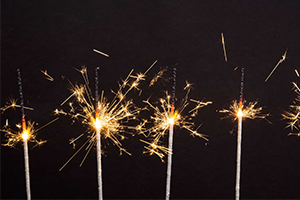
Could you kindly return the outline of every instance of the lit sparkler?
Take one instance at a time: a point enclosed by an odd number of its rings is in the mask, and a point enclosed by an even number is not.
[[[240,196],[240,183],[241,161],[241,156],[242,134],[242,122],[243,118],[248,118],[252,119],[259,118],[267,118],[265,117],[269,115],[260,114],[262,107],[258,107],[258,109],[256,106],[258,102],[249,102],[247,106],[245,106],[247,101],[243,100],[244,79],[244,68],[242,68],[241,71],[241,80],[240,93],[240,97],[239,102],[235,101],[234,100],[230,106],[229,110],[225,109],[224,109],[218,112],[229,114],[223,118],[228,118],[233,117],[234,121],[238,118],[238,122],[237,143],[237,152],[236,175],[235,196],[235,200],[239,200]]]
[[[127,150],[123,148],[120,140],[125,139],[124,133],[129,129],[136,129],[133,127],[123,125],[124,121],[128,122],[128,121],[136,119],[136,115],[140,112],[141,109],[134,106],[132,100],[126,100],[125,97],[132,89],[140,90],[138,86],[139,86],[141,80],[145,80],[146,73],[152,68],[157,61],[155,61],[148,69],[145,73],[141,73],[136,75],[132,75],[133,69],[129,74],[126,79],[122,81],[117,92],[112,92],[116,95],[110,103],[104,96],[104,90],[101,94],[100,99],[98,93],[98,68],[96,69],[95,88],[95,98],[93,98],[89,85],[89,81],[86,68],[83,66],[81,70],[77,70],[82,74],[85,85],[74,85],[70,83],[72,87],[71,94],[61,105],[65,104],[69,100],[74,97],[80,109],[78,112],[72,102],[69,102],[70,109],[69,113],[64,111],[56,109],[54,113],[58,114],[69,115],[74,119],[80,120],[84,125],[88,125],[89,138],[73,155],[61,168],[60,171],[64,168],[81,149],[89,142],[86,148],[87,152],[80,165],[82,165],[93,146],[96,145],[97,153],[98,184],[99,197],[98,198],[102,200],[103,199],[102,180],[101,153],[101,139],[109,139],[119,148],[120,153],[124,152],[131,155]],[[81,135],[75,139],[72,139],[71,142],[75,148],[75,142]],[[96,104],[92,103],[96,101]]]
[[[28,146],[28,142],[32,142],[37,144],[34,147],[38,145],[41,145],[47,141],[40,140],[39,142],[36,138],[36,133],[41,129],[57,120],[59,118],[57,118],[53,120],[52,121],[36,130],[33,128],[35,123],[33,122],[28,122],[28,127],[26,124],[24,108],[34,110],[31,108],[25,107],[24,105],[22,87],[21,76],[20,69],[17,70],[18,74],[18,81],[20,98],[21,104],[17,105],[15,100],[11,98],[10,100],[10,104],[6,103],[8,104],[3,108],[1,108],[2,112],[3,112],[9,108],[21,107],[22,117],[22,123],[17,125],[15,126],[17,126],[19,130],[15,131],[11,129],[8,123],[8,119],[7,118],[6,123],[4,126],[0,131],[4,132],[7,139],[6,143],[2,144],[4,146],[15,147],[17,143],[21,141],[23,142],[24,154],[25,174],[26,186],[27,200],[31,199],[30,181],[29,168],[29,161]]]
[[[84,81],[84,85],[74,85],[70,83],[72,87],[71,94],[61,105],[65,104],[67,102],[73,97],[76,101],[76,106],[71,102],[69,102],[70,110],[69,112],[56,109],[54,113],[58,114],[69,115],[74,119],[78,119],[84,125],[88,125],[88,130],[89,138],[84,145],[82,145],[64,165],[60,168],[60,172],[87,143],[86,151],[87,152],[80,165],[81,166],[92,148],[95,144],[97,151],[98,179],[99,199],[103,198],[102,194],[101,165],[101,138],[110,140],[119,148],[120,153],[124,152],[131,155],[126,149],[124,149],[120,141],[121,140],[126,139],[124,133],[129,133],[129,130],[133,130],[137,128],[135,127],[128,126],[123,123],[136,119],[136,115],[140,112],[141,108],[136,108],[133,104],[133,100],[126,100],[127,95],[132,89],[140,90],[139,87],[140,82],[145,79],[146,74],[154,65],[158,61],[155,61],[148,69],[145,73],[141,73],[134,76],[132,75],[133,69],[129,74],[126,79],[122,81],[117,92],[112,91],[115,95],[112,101],[110,103],[104,96],[103,90],[99,98],[98,91],[98,80],[96,77],[96,94],[94,99],[89,86],[89,81],[86,68],[84,67],[80,70],[79,70],[83,77]],[[71,141],[74,147],[75,143],[78,138]],[[92,103],[96,101],[96,104]],[[79,109],[75,108],[79,107]]]
[[[282,57],[278,62],[269,75],[265,80],[266,83],[267,81],[276,69],[279,65],[280,64],[284,61],[286,60],[286,56],[288,48],[287,48],[284,54],[283,56],[282,54]]]
[[[189,131],[193,136],[198,136],[208,141],[208,139],[202,134],[197,131],[199,127],[195,130],[193,129],[194,125],[192,118],[196,116],[200,108],[210,104],[213,102],[205,102],[188,99],[188,95],[191,89],[191,84],[187,82],[187,86],[183,89],[187,91],[185,96],[180,105],[178,110],[175,110],[175,100],[176,72],[174,69],[173,74],[173,91],[172,96],[168,94],[168,92],[165,93],[166,97],[159,100],[159,106],[152,104],[149,99],[144,101],[154,112],[153,116],[150,117],[151,121],[153,121],[154,126],[148,129],[143,128],[148,121],[144,120],[137,128],[138,132],[146,136],[151,138],[151,142],[149,142],[142,140],[141,141],[148,145],[145,149],[144,153],[148,153],[151,155],[156,154],[164,162],[164,154],[168,154],[167,178],[166,187],[166,199],[170,198],[171,171],[172,161],[173,136],[174,126],[178,126]],[[167,134],[169,133],[169,144],[168,148],[161,145],[160,139]],[[190,102],[196,103],[196,106],[188,111],[188,115],[184,116],[183,112]]]
[[[196,125],[190,120],[198,114],[199,109],[203,107],[212,103],[212,102],[208,101],[208,102],[194,100],[192,99],[188,99],[188,95],[191,89],[189,88],[185,97],[182,101],[181,105],[180,105],[178,110],[175,110],[174,105],[173,108],[170,100],[171,96],[166,91],[165,93],[166,97],[159,100],[159,106],[152,104],[149,99],[144,101],[154,112],[153,116],[151,116],[151,121],[153,121],[154,126],[148,129],[143,128],[148,121],[149,120],[144,120],[137,128],[140,134],[142,134],[149,138],[152,138],[152,142],[141,141],[149,145],[144,148],[148,149],[143,153],[150,153],[150,155],[157,154],[163,161],[164,155],[169,152],[164,147],[160,145],[160,139],[167,134],[171,124],[179,127],[185,129],[191,133],[191,135],[200,137],[208,141],[204,134],[199,133],[196,128],[194,131],[193,127]],[[191,102],[196,103],[196,106],[189,110],[187,115],[184,115],[185,108],[189,106]]]

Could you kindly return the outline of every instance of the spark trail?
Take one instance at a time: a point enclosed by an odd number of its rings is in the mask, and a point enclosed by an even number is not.
[[[93,51],[102,55],[106,57],[109,57],[109,55],[98,50],[94,49],[93,50]]]
[[[287,48],[284,54],[283,56],[282,54],[282,57],[275,66],[269,75],[265,80],[266,83],[270,77],[279,65],[280,64],[284,61],[286,60],[286,56],[288,48]]]
[[[7,109],[11,108],[15,109],[16,107],[21,108],[21,105],[17,105],[17,99],[15,99],[11,97],[11,99],[10,97],[8,101],[10,102],[6,102],[6,105],[4,107],[0,108],[0,109],[2,112],[3,114]],[[23,105],[23,109],[31,110],[35,110],[33,108],[27,107]]]
[[[41,72],[45,75],[47,80],[52,81],[54,81],[54,78],[49,75],[46,69],[45,71],[41,70]]]
[[[225,45],[225,42],[223,33],[221,33],[221,36],[223,49],[225,61],[227,62],[227,57]]]

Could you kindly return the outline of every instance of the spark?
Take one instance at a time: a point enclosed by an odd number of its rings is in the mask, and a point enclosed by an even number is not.
[[[225,60],[227,63],[227,56],[225,46],[225,42],[223,33],[221,33],[222,42],[224,55]]]
[[[74,139],[74,138],[69,139],[70,143],[68,143],[73,145],[73,149],[75,149],[76,146],[75,141],[82,137],[84,134],[82,134],[80,135]]]
[[[299,74],[296,68],[295,70],[295,74],[296,72],[297,77],[299,77]]]
[[[205,102],[193,100],[188,100],[188,95],[191,89],[189,88],[183,100],[182,100],[178,110],[174,110],[174,106],[172,106],[171,99],[170,95],[165,91],[165,98],[161,98],[156,104],[152,104],[149,99],[143,101],[155,112],[150,118],[154,125],[150,128],[138,128],[139,133],[144,135],[149,138],[151,138],[152,142],[148,142],[142,141],[149,145],[145,147],[146,151],[144,153],[154,154],[159,156],[162,161],[165,153],[166,154],[169,152],[167,147],[160,145],[160,139],[165,136],[168,132],[171,124],[187,130],[193,136],[197,136],[204,139],[204,140],[208,141],[205,135],[200,133],[196,130],[193,129],[194,125],[194,122],[192,122],[192,118],[196,116],[200,108],[210,104],[213,102]],[[190,102],[197,102],[196,106],[188,111],[186,115],[184,115],[185,109],[189,106]],[[142,124],[140,124],[141,127],[149,121],[145,120]]]
[[[284,54],[283,56],[282,54],[282,57],[278,62],[269,75],[265,80],[266,83],[267,81],[276,69],[279,65],[280,64],[284,61],[286,60],[286,56],[288,48],[287,48]]]
[[[170,150],[168,148],[158,144],[160,142],[158,141],[148,142],[144,140],[139,140],[142,142],[150,146],[145,146],[145,149],[143,153],[145,154],[154,155],[154,154],[158,156],[161,160],[163,162],[165,162],[164,159],[163,160],[165,154],[173,153],[168,151]]]
[[[297,90],[295,90],[298,94],[300,92],[300,88],[298,86],[295,82],[292,82],[292,83]]]
[[[131,70],[127,77],[119,84],[119,88],[116,92],[112,91],[114,97],[111,102],[104,96],[104,92],[103,90],[100,97],[95,106],[94,103],[94,99],[98,99],[93,97],[89,85],[88,77],[86,69],[79,70],[83,76],[84,84],[80,85],[70,83],[71,85],[71,95],[60,105],[63,105],[73,97],[75,99],[76,107],[69,103],[70,111],[57,110],[53,111],[57,114],[62,114],[70,116],[75,119],[79,120],[84,126],[87,126],[88,139],[86,143],[76,152],[73,155],[60,169],[60,172],[85,145],[89,142],[89,143],[86,149],[87,153],[82,161],[80,166],[82,165],[89,152],[96,143],[97,132],[100,132],[100,138],[110,140],[113,144],[119,148],[121,154],[124,152],[131,155],[122,145],[121,140],[125,139],[124,133],[133,134],[127,130],[134,130],[136,127],[126,125],[125,123],[136,119],[136,115],[140,113],[141,109],[134,106],[132,99],[127,100],[126,97],[129,92],[134,89],[139,89],[140,82],[145,78],[146,74],[153,65],[158,61],[155,61],[148,69],[145,73],[138,74],[133,78],[132,76],[133,70]],[[74,144],[74,139],[70,143]],[[75,140],[79,138],[78,136]]]
[[[109,57],[109,55],[98,50],[94,49],[93,50],[93,51],[107,57]]]
[[[43,71],[42,69],[41,72],[45,75],[47,80],[52,81],[54,80],[54,78],[50,76],[47,72],[47,70]]]
[[[11,96],[8,101],[10,102],[6,102],[6,105],[4,107],[0,108],[0,109],[2,112],[3,114],[7,109],[11,108],[15,109],[16,107],[21,108],[21,106],[19,105],[17,105],[17,99],[13,99]],[[23,106],[24,109],[30,110],[34,110],[34,109],[29,107]]]
[[[184,89],[185,90],[190,89],[193,84],[192,84],[187,81],[186,80],[186,85]]]

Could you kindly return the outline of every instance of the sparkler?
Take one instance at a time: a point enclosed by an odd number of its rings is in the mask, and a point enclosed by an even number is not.
[[[11,129],[9,125],[7,119],[5,125],[1,131],[6,133],[5,136],[7,139],[7,143],[3,144],[3,146],[15,147],[17,143],[21,141],[23,142],[24,154],[25,174],[25,178],[26,182],[25,183],[27,196],[27,200],[30,200],[31,198],[30,181],[29,162],[28,145],[28,141],[37,143],[35,144],[37,145],[41,145],[47,141],[37,141],[35,133],[43,127],[37,130],[33,130],[34,123],[28,122],[28,127],[26,127],[25,113],[24,109],[27,108],[27,109],[31,109],[32,108],[25,107],[24,104],[22,87],[21,74],[20,69],[17,70],[18,76],[18,80],[20,99],[21,104],[19,105],[16,104],[16,100],[10,99],[10,104],[6,105],[5,107],[1,109],[2,111],[3,112],[9,108],[21,107],[22,118],[22,122],[21,125],[17,125],[17,126],[20,130],[16,132]],[[47,124],[47,125],[51,123],[56,120],[53,120],[53,121]]]
[[[159,107],[152,104],[149,99],[144,101],[148,106],[154,110],[154,115],[150,117],[153,122],[154,126],[148,129],[142,127],[149,121],[145,120],[137,127],[139,133],[143,134],[147,137],[151,137],[152,142],[149,142],[142,140],[141,141],[148,145],[145,149],[144,153],[148,153],[151,155],[156,154],[163,162],[164,154],[168,154],[167,178],[166,181],[166,199],[170,198],[171,175],[173,140],[174,126],[178,126],[187,130],[194,136],[198,136],[208,141],[208,139],[202,134],[196,131],[199,127],[193,131],[194,123],[190,120],[198,114],[198,110],[203,107],[212,103],[213,102],[205,102],[193,100],[188,98],[188,95],[191,89],[191,84],[187,82],[184,90],[188,91],[185,96],[180,105],[178,110],[175,110],[175,100],[176,78],[176,70],[174,67],[173,74],[173,78],[172,95],[169,95],[167,91],[165,94],[167,98],[161,98]],[[169,139],[168,148],[161,145],[160,139],[168,132],[169,130]],[[184,117],[183,112],[190,103],[191,102],[197,103],[195,107],[189,110],[188,115]]]
[[[84,67],[78,71],[82,74],[85,85],[74,85],[70,83],[72,87],[71,94],[61,105],[65,104],[69,100],[74,97],[80,109],[76,109],[72,102],[69,103],[70,111],[68,112],[56,109],[54,113],[59,114],[70,115],[74,119],[80,120],[83,125],[87,125],[88,127],[89,138],[60,169],[60,172],[84,146],[89,142],[86,148],[87,152],[80,165],[81,166],[94,145],[96,145],[97,153],[98,184],[99,199],[103,199],[102,182],[101,155],[101,139],[109,139],[120,149],[120,154],[123,152],[132,155],[122,147],[120,140],[126,139],[123,133],[130,133],[126,130],[137,129],[134,127],[123,125],[124,120],[126,122],[136,119],[136,115],[141,111],[141,108],[136,108],[133,104],[133,100],[126,100],[126,96],[132,89],[140,90],[139,87],[140,81],[145,79],[147,73],[154,65],[158,61],[155,61],[148,69],[145,73],[140,73],[134,76],[132,75],[133,71],[132,69],[126,79],[122,81],[117,92],[111,91],[115,95],[112,101],[108,102],[104,95],[103,90],[99,99],[98,90],[98,68],[96,69],[95,88],[95,98],[92,96],[87,73],[87,69]],[[75,139],[71,140],[74,147],[75,142],[81,135]],[[96,105],[93,104],[95,100]]]
[[[227,63],[227,56],[225,46],[225,42],[223,33],[221,33],[222,43],[224,55],[225,60]]]
[[[287,48],[284,54],[283,56],[282,54],[282,57],[278,62],[269,75],[265,80],[266,83],[267,81],[276,69],[279,65],[280,64],[284,61],[286,60],[286,56],[288,48]]]
[[[241,71],[241,80],[240,91],[240,95],[239,104],[237,101],[233,101],[231,106],[230,106],[229,110],[225,109],[222,110],[218,112],[227,113],[229,114],[224,118],[233,117],[234,117],[234,120],[238,119],[237,146],[236,176],[235,195],[235,200],[239,200],[240,196],[240,185],[241,163],[241,156],[242,134],[242,122],[243,118],[248,118],[252,119],[259,118],[264,118],[268,115],[264,115],[260,114],[262,107],[255,108],[258,102],[250,102],[247,107],[246,105],[245,107],[246,102],[243,98],[244,80],[244,68],[242,68]]]

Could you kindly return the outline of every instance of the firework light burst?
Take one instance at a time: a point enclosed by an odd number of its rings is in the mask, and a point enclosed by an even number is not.
[[[91,92],[90,85],[87,73],[87,68],[85,67],[78,71],[81,73],[85,83],[80,85],[77,84],[73,85],[70,81],[71,89],[71,94],[61,105],[68,103],[70,110],[65,112],[63,109],[57,109],[53,112],[57,114],[69,115],[72,119],[77,120],[87,127],[88,140],[81,146],[65,164],[61,167],[60,171],[64,168],[81,149],[87,144],[86,150],[87,152],[80,165],[81,166],[92,148],[96,143],[96,133],[98,129],[101,134],[101,139],[108,139],[119,148],[121,154],[124,152],[131,155],[122,145],[121,140],[126,139],[125,133],[132,135],[132,130],[136,130],[136,126],[127,126],[126,123],[136,119],[136,115],[142,110],[134,106],[132,99],[128,100],[125,98],[129,92],[134,89],[140,91],[139,85],[141,81],[145,79],[146,73],[154,66],[157,61],[155,61],[148,69],[145,73],[140,73],[132,76],[133,70],[131,70],[126,79],[122,81],[117,92],[112,91],[114,97],[110,103],[104,95],[104,91],[102,91],[100,97],[94,98]],[[82,136],[82,134],[70,142],[74,145],[76,140]],[[75,101],[70,101],[73,97]],[[100,99],[95,103],[96,99]]]
[[[197,136],[202,138],[207,141],[208,141],[205,135],[198,132],[198,128],[194,129],[195,125],[193,121],[194,117],[196,117],[199,111],[199,109],[203,107],[212,103],[211,101],[200,101],[189,98],[189,94],[192,88],[192,84],[187,81],[183,91],[187,91],[184,97],[180,102],[176,110],[172,95],[165,91],[165,98],[160,98],[158,102],[152,103],[149,99],[142,101],[147,105],[147,109],[153,111],[153,115],[148,119],[144,119],[141,123],[137,128],[138,132],[142,134],[148,138],[148,141],[142,140],[141,141],[146,144],[144,154],[157,155],[163,163],[165,154],[171,153],[167,147],[163,146],[161,139],[168,134],[171,124],[177,126],[190,132],[192,136]],[[148,123],[154,124],[149,128],[145,128]],[[161,74],[167,69],[164,69],[158,73]]]
[[[234,100],[230,106],[229,109],[223,109],[218,112],[223,113],[224,113],[227,115],[221,119],[232,118],[235,122],[241,116],[244,118],[254,119],[258,118],[262,119],[266,119],[267,116],[269,116],[269,114],[261,114],[261,112],[263,108],[261,107],[257,107],[258,101],[254,102],[248,102],[245,100],[244,99],[241,107],[240,104],[238,101]]]

